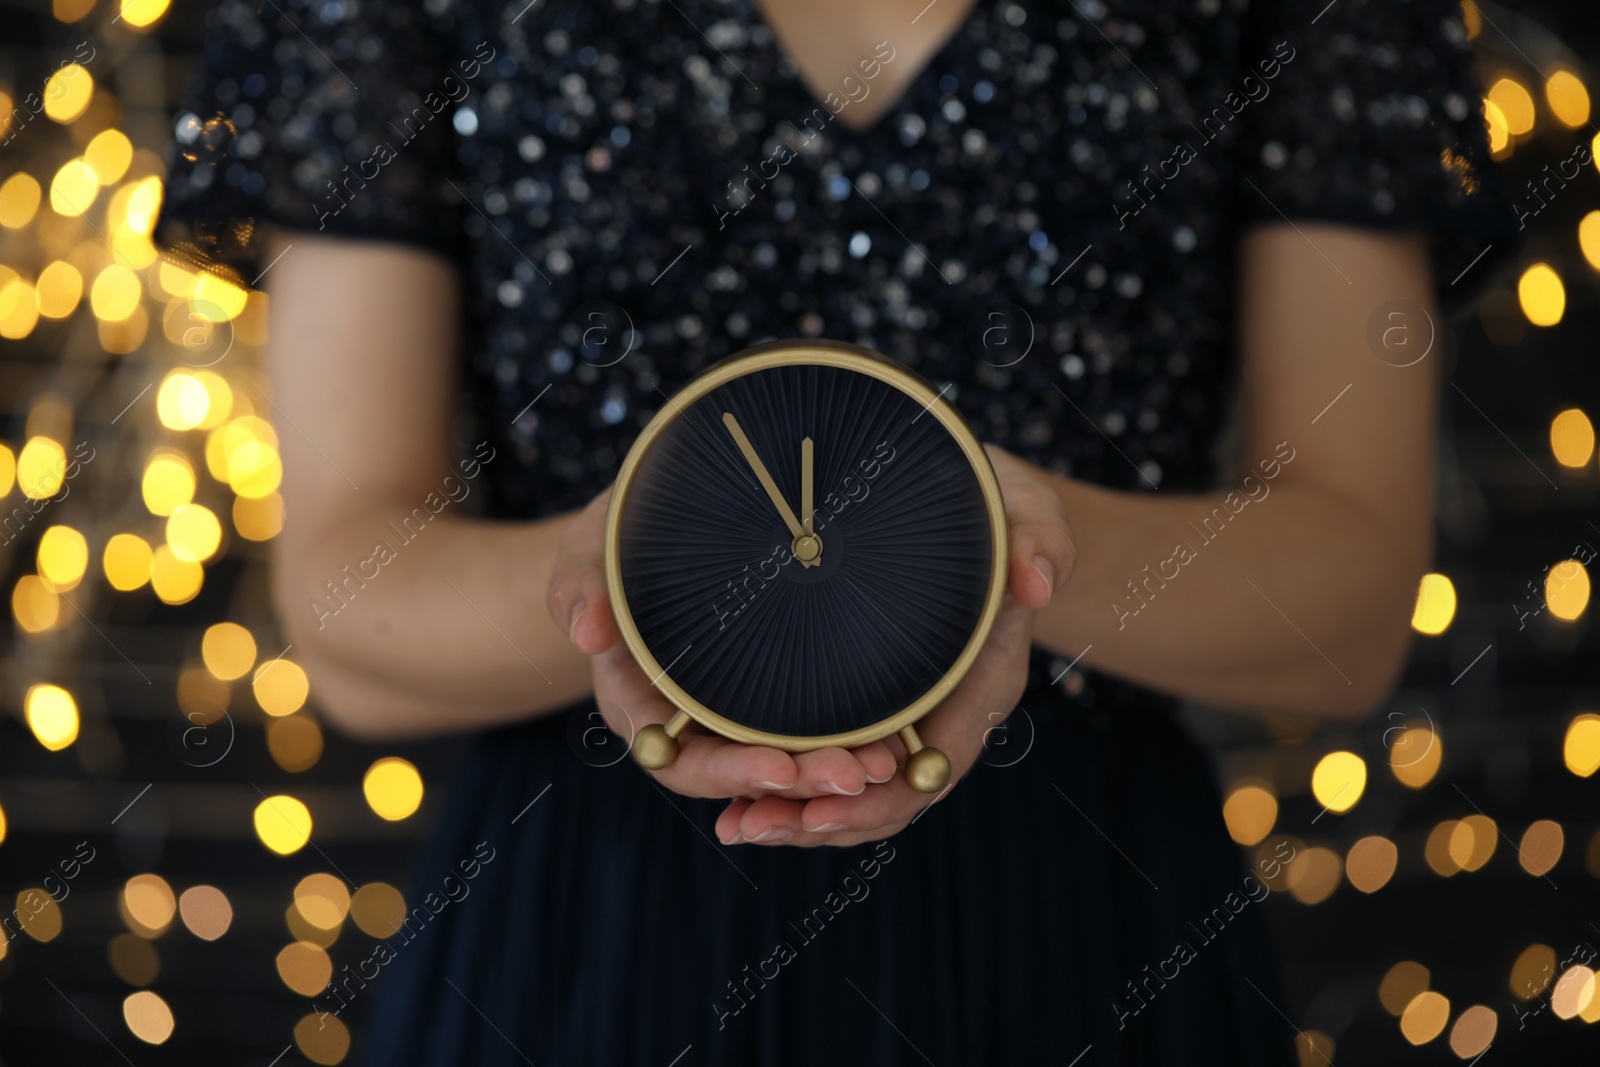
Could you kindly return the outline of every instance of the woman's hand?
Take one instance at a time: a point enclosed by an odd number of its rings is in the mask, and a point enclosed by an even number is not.
[[[608,726],[630,745],[640,729],[653,723],[665,724],[678,710],[652,684],[623,641],[609,602],[604,572],[604,530],[610,493],[608,489],[572,518],[564,532],[553,570],[547,605],[557,626],[567,631],[578,650],[592,658],[595,699]],[[821,796],[859,797],[870,784],[885,782],[896,774],[896,756],[884,741],[851,750],[830,748],[794,755],[770,748],[745,745],[693,729],[680,734],[678,756],[669,767],[650,773],[665,786],[685,796],[712,798],[783,796],[793,803]]]
[[[940,749],[951,759],[952,786],[974,765],[988,732],[1014,710],[1026,684],[1035,612],[1043,608],[1071,576],[1076,554],[1060,496],[1028,464],[992,445],[987,448],[1002,489],[1010,527],[1008,595],[985,646],[965,677],[947,699],[916,724],[923,743]],[[734,800],[716,821],[717,836],[725,844],[743,843],[847,846],[892,836],[908,825],[931,801],[896,774],[886,781],[868,785],[860,795],[798,800],[775,795]],[[905,752],[896,738],[892,744],[899,757]]]

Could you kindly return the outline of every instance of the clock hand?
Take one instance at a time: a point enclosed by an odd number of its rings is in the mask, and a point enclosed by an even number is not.
[[[813,441],[809,436],[802,440],[802,473],[801,506],[802,524],[807,535],[812,535],[814,528],[813,484],[814,480],[813,449]]]
[[[733,414],[725,411],[723,420],[747,462],[772,501],[794,538],[792,550],[803,566],[810,567],[820,564],[821,539],[808,532],[807,526],[803,526],[786,501]]]

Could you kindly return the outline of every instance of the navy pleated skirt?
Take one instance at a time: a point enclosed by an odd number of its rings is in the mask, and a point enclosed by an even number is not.
[[[443,822],[407,897],[413,912],[368,995],[378,1002],[365,1039],[373,1066],[576,1067],[1060,1064],[1291,1065],[1293,1031],[1269,1001],[1280,1001],[1260,930],[1261,888],[1227,837],[1207,760],[1159,699],[1099,679],[1074,701],[1042,682],[1031,688],[1005,737],[944,800],[888,841],[845,849],[720,845],[712,829],[723,802],[690,800],[662,789],[624,757],[620,743],[594,744],[592,706],[484,735],[458,776]]]

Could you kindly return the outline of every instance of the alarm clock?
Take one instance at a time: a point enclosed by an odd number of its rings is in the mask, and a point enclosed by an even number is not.
[[[800,752],[831,746],[856,747],[898,733],[908,752],[905,777],[918,790],[937,793],[950,781],[949,759],[920,741],[914,724],[949,695],[982,651],[1006,590],[1008,529],[1000,487],[982,445],[939,391],[902,366],[860,347],[827,341],[765,343],[728,358],[692,380],[655,415],[627,454],[612,491],[605,532],[605,570],[612,607],[626,644],[652,683],[678,710],[669,722],[643,727],[630,745],[636,761],[649,770],[667,767],[677,755],[679,735],[692,723],[738,742]]]

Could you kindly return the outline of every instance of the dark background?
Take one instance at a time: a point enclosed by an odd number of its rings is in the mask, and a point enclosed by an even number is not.
[[[49,632],[27,635],[12,619],[0,641],[0,906],[5,914],[88,841],[95,858],[80,868],[58,910],[62,930],[44,942],[24,931],[0,956],[0,1063],[287,1063],[360,1059],[363,1002],[344,1015],[353,1039],[346,1053],[332,1037],[297,1047],[294,1028],[312,1008],[283,982],[273,960],[297,938],[285,921],[300,878],[318,872],[405,888],[407,867],[447,791],[455,745],[362,747],[329,733],[313,767],[292,773],[273,759],[247,677],[232,683],[226,714],[195,735],[177,696],[179,676],[198,667],[204,628],[229,619],[252,631],[263,663],[283,650],[265,594],[265,545],[236,536],[227,522],[232,493],[205,473],[202,431],[163,430],[149,394],[118,415],[140,386],[179,366],[159,342],[161,302],[149,296],[152,341],[120,359],[102,352],[88,308],[0,345],[0,439],[16,453],[32,431],[97,450],[70,492],[0,550],[5,591],[34,570],[38,535],[60,522],[88,535],[90,570]],[[1600,206],[1600,173],[1592,164],[1530,223],[1524,246],[1477,283],[1478,300],[1456,312],[1436,357],[1444,361],[1437,570],[1452,579],[1460,603],[1446,632],[1421,638],[1399,693],[1362,726],[1333,730],[1191,708],[1191,725],[1210,747],[1224,792],[1248,778],[1269,787],[1280,807],[1265,848],[1285,838],[1344,856],[1359,838],[1380,834],[1399,848],[1394,878],[1369,895],[1344,880],[1314,905],[1291,891],[1295,869],[1263,905],[1284,975],[1283,1025],[1301,1030],[1301,1062],[1418,1065],[1474,1061],[1451,1050],[1451,1027],[1468,1006],[1485,1005],[1498,1017],[1489,1063],[1589,1063],[1600,1050],[1600,1027],[1558,1014],[1512,965],[1532,945],[1548,946],[1562,963],[1600,950],[1600,778],[1581,778],[1563,764],[1563,739],[1575,715],[1600,711],[1594,611],[1563,622],[1546,611],[1518,626],[1545,569],[1600,541],[1596,458],[1573,470],[1555,462],[1548,433],[1553,416],[1574,405],[1600,416],[1596,346],[1600,277],[1579,252],[1578,221]],[[100,128],[120,127],[138,148],[159,151],[170,131],[169,111],[198,45],[205,4],[181,0],[147,31],[112,24],[115,11],[59,2],[0,5],[0,89],[14,99],[33,89],[86,38],[95,44],[96,106],[68,127],[39,116],[0,152],[0,181],[24,169],[43,183]],[[1533,92],[1538,123],[1502,161],[1514,190],[1600,130],[1560,126],[1545,105],[1541,72],[1570,69],[1596,90],[1590,59],[1600,54],[1600,8],[1577,1],[1484,6],[1476,46],[1485,84],[1509,75]],[[161,527],[141,508],[138,478],[156,445],[187,449],[199,474],[198,498],[224,518],[225,540],[196,598],[174,607],[144,589],[115,594],[100,575],[99,554],[111,533],[132,529],[159,544]],[[127,879],[155,872],[177,893],[201,883],[221,888],[233,907],[232,927],[218,941],[201,941],[179,920],[146,941],[160,965],[154,976],[112,967],[112,946],[132,935],[119,905]],[[1429,987],[1449,999],[1449,1027],[1415,1047],[1377,995],[1384,976],[1401,960],[1428,967]],[[1429,865],[1427,841],[1441,822],[1481,814],[1498,824],[1498,846],[1482,869],[1444,876]],[[420,811],[395,823],[379,818],[363,798],[362,776],[377,758],[409,758],[427,785]],[[29,685],[60,684],[75,695],[83,723],[76,743],[53,753],[36,741],[20,710]],[[316,820],[311,845],[284,857],[266,850],[252,828],[252,813],[266,795],[300,798]],[[1369,774],[1361,800],[1344,813],[1326,812],[1309,787],[1316,761],[1336,749],[1360,754]],[[1562,277],[1568,303],[1560,324],[1532,327],[1517,306],[1518,275],[1543,260]],[[1390,770],[1397,726],[1432,729],[1443,767],[1422,789],[1405,788]],[[123,1001],[139,987],[156,992],[176,1018],[172,1035],[158,1047],[140,1041],[124,1020]],[[1564,831],[1559,862],[1540,878],[1518,864],[1523,832],[1536,820],[1554,820]],[[45,264],[39,219],[20,231],[0,230],[0,263],[33,278]],[[374,941],[347,918],[328,950],[335,969],[368,955]],[[227,373],[236,394],[248,394],[256,351],[245,343]],[[141,154],[129,176],[158,172]],[[316,722],[316,696],[295,716]],[[107,189],[88,217],[102,218]]]

